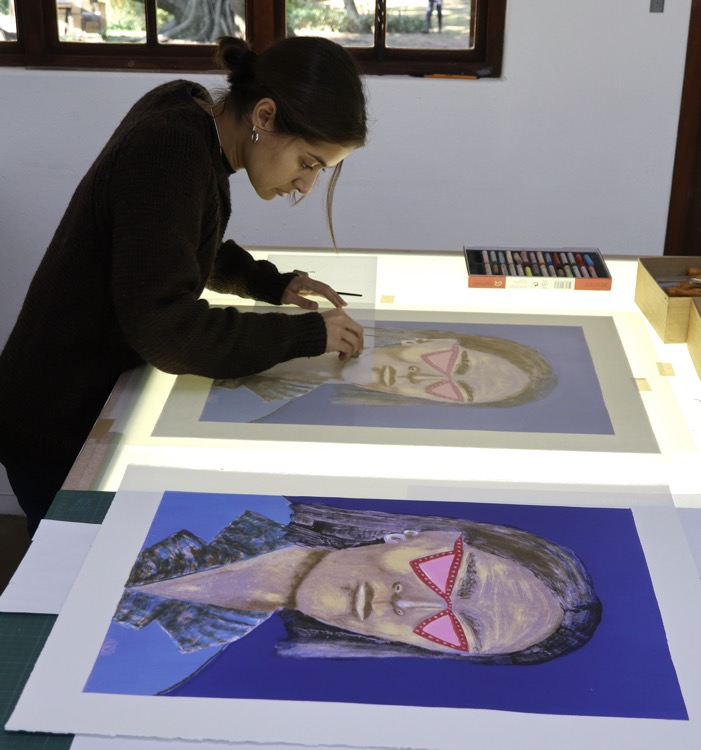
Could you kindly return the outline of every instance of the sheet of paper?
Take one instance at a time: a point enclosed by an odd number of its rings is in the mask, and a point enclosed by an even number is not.
[[[615,728],[618,746],[646,750],[666,745],[677,750],[696,750],[701,713],[701,656],[695,646],[701,607],[697,573],[669,494],[653,488],[619,488],[445,484],[410,485],[402,480],[382,481],[341,478],[277,477],[130,467],[125,481],[10,722],[7,729],[197,740],[314,746],[390,747],[465,750],[465,726],[470,726],[470,747],[488,750],[512,746],[515,736],[523,749],[548,750],[564,746],[579,750],[604,742]],[[557,661],[548,691],[554,699],[573,686],[583,685],[582,701],[595,698],[591,693],[617,687],[624,676],[645,701],[648,691],[657,689],[659,670],[649,675],[653,651],[668,649],[668,662],[683,697],[683,711],[667,715],[611,714],[556,713],[521,710],[455,709],[444,704],[339,702],[332,699],[264,698],[227,699],[162,695],[85,691],[98,655],[109,660],[121,647],[104,638],[133,561],[147,539],[165,490],[171,488],[178,493],[251,493],[253,508],[275,495],[333,498],[344,507],[340,491],[353,508],[360,500],[381,511],[381,504],[430,499],[430,517],[440,502],[449,517],[457,502],[469,512],[522,518],[516,528],[564,511],[586,521],[585,528],[599,536],[618,562],[630,560],[612,526],[600,523],[600,515],[632,518],[639,546],[636,558],[651,582],[659,612],[651,619],[665,625],[660,637],[643,639],[639,657],[628,663],[626,675],[606,666],[595,691],[590,691],[591,666],[586,649],[605,642],[627,648],[651,623],[635,614],[639,589],[620,588],[631,573],[624,563],[621,571],[601,559],[594,565],[600,581],[618,580],[619,594],[605,596],[601,636]],[[479,681],[451,678],[449,694],[460,699],[471,683],[470,700],[481,700],[487,691],[488,670],[516,670],[517,682],[528,677],[528,666],[478,665]],[[567,526],[591,556],[598,550],[578,524]],[[326,680],[305,681],[333,692],[338,688],[332,677],[338,667],[333,659]],[[538,690],[514,690],[517,701],[539,699]],[[184,503],[202,519],[206,496],[193,505],[188,495]],[[278,684],[254,661],[251,667],[264,678],[263,686]],[[650,704],[655,713],[667,700],[667,693]],[[361,696],[378,687],[363,679]],[[568,671],[579,662],[579,679]],[[315,667],[311,658],[304,667],[304,674]],[[532,673],[547,675],[545,665]]]
[[[39,526],[27,553],[17,571],[0,597],[0,611],[5,612],[43,614],[58,614],[100,528],[98,524],[77,523],[43,519]]]
[[[313,279],[326,283],[340,293],[346,293],[345,299],[350,311],[358,307],[374,306],[377,292],[377,258],[373,256],[366,256],[354,254],[346,255],[323,256],[310,254],[293,255],[289,254],[270,254],[267,259],[277,266],[281,272],[304,271]]]

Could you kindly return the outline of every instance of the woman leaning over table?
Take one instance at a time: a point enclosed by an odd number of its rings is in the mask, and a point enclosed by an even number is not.
[[[231,211],[229,176],[243,169],[262,200],[310,192],[321,169],[332,170],[327,199],[330,214],[333,189],[345,158],[367,140],[367,120],[363,85],[352,59],[342,47],[322,38],[288,38],[255,55],[243,40],[225,37],[218,42],[217,60],[227,72],[228,90],[214,101],[203,86],[179,79],[152,89],[131,108],[79,185],[32,282],[20,315],[0,358],[0,458],[33,533],[64,480],[120,374],[145,362],[169,373],[231,378],[259,372],[288,359],[338,352],[340,359],[359,355],[363,345],[362,328],[341,309],[346,302],[327,284],[291,273],[282,274],[268,261],[256,261],[232,240],[222,241]],[[294,304],[312,312],[299,315],[242,313],[232,307],[212,308],[200,296],[205,287],[276,304]],[[316,303],[301,295],[312,292],[328,299],[335,307],[319,314]]]

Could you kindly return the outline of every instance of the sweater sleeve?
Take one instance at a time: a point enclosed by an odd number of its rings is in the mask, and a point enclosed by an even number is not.
[[[215,377],[236,377],[265,370],[277,363],[296,357],[321,355],[327,346],[324,319],[317,313],[293,314],[277,313],[242,313],[233,307],[216,308],[199,298],[221,237],[221,201],[209,146],[197,128],[180,119],[161,116],[142,123],[125,137],[111,165],[107,200],[112,227],[111,291],[119,326],[129,345],[144,360],[167,372]]]
[[[216,257],[213,269],[207,284],[208,288],[218,293],[231,294],[267,302],[271,304],[280,304],[282,295],[288,284],[296,274],[292,273],[281,274],[273,264],[266,260],[255,261],[251,255],[232,240],[223,243]]]

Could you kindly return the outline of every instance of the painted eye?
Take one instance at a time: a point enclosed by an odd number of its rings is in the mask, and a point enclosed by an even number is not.
[[[393,592],[396,593],[401,593],[402,589],[401,583],[395,582],[392,587]]]
[[[408,368],[408,372],[414,374],[419,372],[419,368],[416,366],[411,366]]]
[[[403,616],[405,614],[404,610],[399,607],[394,607],[394,613],[399,616]]]

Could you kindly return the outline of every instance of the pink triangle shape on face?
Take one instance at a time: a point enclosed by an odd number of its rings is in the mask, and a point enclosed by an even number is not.
[[[433,368],[444,374],[448,374],[451,370],[457,356],[457,345],[452,348],[433,353],[422,355],[422,359]]]
[[[457,386],[453,383],[449,381],[442,381],[442,382],[427,388],[426,391],[431,394],[448,400],[457,401],[464,401],[462,394]]]
[[[422,572],[439,590],[445,594],[447,593],[450,571],[455,557],[455,553],[449,553],[439,557],[420,563],[419,567]]]
[[[447,612],[444,615],[422,626],[422,631],[426,634],[442,642],[458,647],[462,645],[461,641],[450,617]]]

